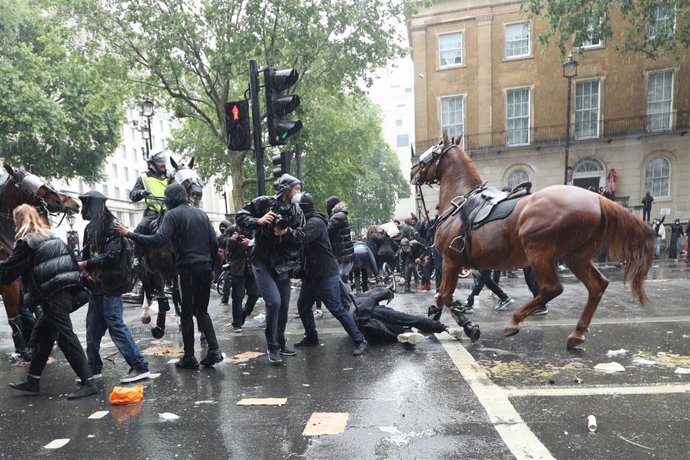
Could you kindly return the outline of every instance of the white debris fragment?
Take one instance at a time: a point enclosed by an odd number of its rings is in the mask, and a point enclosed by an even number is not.
[[[657,362],[652,360],[647,359],[638,357],[637,357],[633,359],[632,364],[637,365],[653,365],[657,364]]]
[[[88,417],[88,419],[100,419],[104,417],[110,412],[108,411],[99,411],[95,412]]]
[[[44,448],[49,449],[58,449],[66,445],[71,440],[68,438],[62,438],[60,439],[56,439],[52,441],[48,444],[44,446]]]
[[[607,357],[610,358],[621,356],[624,356],[628,351],[622,348],[621,349],[615,350],[609,350],[606,354]]]
[[[684,368],[678,367],[674,372],[674,374],[683,375],[690,375],[690,369],[688,368]]]
[[[159,414],[159,418],[164,421],[171,421],[178,420],[180,417],[177,415],[172,413],[164,412],[166,413],[161,413]]]
[[[206,404],[215,404],[216,402],[212,400],[202,400],[198,401],[195,401],[194,403],[195,405]]]
[[[594,369],[601,372],[608,373],[624,372],[625,370],[624,366],[616,362],[612,362],[608,363],[600,363],[594,366]]]

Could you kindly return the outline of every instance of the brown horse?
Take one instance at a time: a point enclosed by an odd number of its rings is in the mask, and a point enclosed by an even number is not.
[[[631,283],[632,294],[641,304],[648,300],[644,290],[644,283],[652,261],[654,234],[650,226],[616,203],[595,193],[573,186],[551,186],[518,200],[511,214],[504,219],[490,222],[470,232],[466,231],[466,224],[454,216],[471,197],[483,189],[483,182],[471,160],[459,145],[460,137],[453,143],[444,132],[443,142],[425,152],[412,169],[413,181],[417,184],[440,182],[439,210],[441,222],[436,229],[435,248],[443,258],[443,272],[440,294],[434,307],[439,314],[443,305],[450,307],[459,272],[464,267],[483,269],[508,270],[529,266],[533,267],[539,286],[538,295],[515,312],[504,330],[506,337],[519,333],[519,324],[541,304],[547,303],[562,293],[563,289],[556,267],[559,258],[588,289],[588,300],[575,328],[568,337],[567,346],[569,350],[583,343],[593,316],[609,282],[592,263],[592,259],[602,245],[608,245],[610,256],[625,263],[624,280]]]
[[[75,213],[79,211],[79,204],[72,198],[55,190],[38,177],[21,169],[15,170],[5,163],[4,168],[8,175],[0,174],[0,260],[4,260],[11,254],[14,243],[14,223],[12,213],[13,209],[21,204],[27,203],[35,206],[47,222],[48,212],[57,213]],[[30,359],[26,343],[29,337],[24,337],[19,314],[22,302],[20,284],[18,280],[8,285],[0,285],[0,293],[2,297],[11,330],[16,352],[22,360]]]

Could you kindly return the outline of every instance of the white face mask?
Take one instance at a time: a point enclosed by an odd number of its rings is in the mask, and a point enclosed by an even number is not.
[[[301,192],[297,192],[292,198],[291,203],[294,204],[298,205],[300,203],[303,193]]]

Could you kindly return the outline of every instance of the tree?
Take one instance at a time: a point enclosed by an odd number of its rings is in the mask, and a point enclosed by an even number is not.
[[[225,180],[229,171],[234,186],[233,202],[236,209],[244,203],[242,167],[248,152],[227,152],[227,161],[219,162],[221,155],[211,150],[225,145],[224,103],[242,98],[248,86],[248,60],[255,57],[263,66],[296,67],[302,75],[298,90],[305,106],[312,103],[309,94],[318,88],[328,88],[332,91],[354,90],[360,82],[368,82],[372,71],[403,52],[396,27],[413,2],[406,0],[380,2],[376,0],[206,0],[198,2],[183,0],[129,0],[125,9],[120,0],[62,0],[60,4],[69,4],[68,13],[106,49],[116,54],[131,66],[130,77],[136,80],[149,95],[165,100],[167,106],[175,115],[186,119],[182,134],[186,136],[186,146],[177,141],[173,144],[198,158],[201,172],[214,174]],[[304,131],[312,129],[306,123]]]
[[[80,176],[88,182],[96,182],[106,157],[118,146],[121,122],[124,116],[122,108],[123,94],[122,86],[109,78],[112,73],[103,69],[112,69],[115,63],[106,56],[86,56],[77,40],[77,36],[55,19],[54,11],[30,6],[36,3],[23,0],[0,0],[0,127],[0,154],[8,163],[32,165],[37,173],[44,176],[68,179]]]
[[[554,39],[563,57],[566,52],[566,45],[572,41],[577,45],[586,42],[592,37],[607,39],[620,36],[620,44],[615,45],[622,51],[640,53],[649,58],[667,54],[676,54],[690,47],[690,2],[685,0],[524,0],[523,6],[532,20],[542,18],[548,23],[548,29],[537,37],[544,47]]]

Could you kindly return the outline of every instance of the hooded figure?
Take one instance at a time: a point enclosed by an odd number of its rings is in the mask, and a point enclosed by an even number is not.
[[[295,177],[289,174],[285,173],[278,179],[276,187],[277,187],[277,196],[281,196],[292,189],[296,185],[301,184],[301,181]]]
[[[205,335],[209,348],[206,357],[201,361],[201,365],[210,366],[222,361],[223,357],[219,349],[213,325],[207,311],[211,284],[213,277],[213,268],[219,256],[216,233],[207,215],[200,209],[189,205],[186,191],[182,185],[174,183],[167,186],[165,190],[165,203],[169,210],[165,214],[162,221],[155,234],[146,235],[130,232],[124,227],[118,224],[116,228],[119,234],[132,239],[136,242],[149,247],[162,247],[171,241],[176,255],[176,267],[179,274],[182,313],[181,324],[184,347],[184,356],[175,364],[179,369],[197,369],[199,364],[194,355],[194,330],[193,315],[197,320],[199,328]]]
[[[339,275],[344,284],[349,287],[349,276],[354,263],[354,248],[348,218],[348,210],[345,204],[336,196],[331,196],[326,202],[326,209],[329,217],[328,224],[328,232],[333,251],[338,261],[339,267]]]

